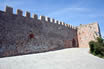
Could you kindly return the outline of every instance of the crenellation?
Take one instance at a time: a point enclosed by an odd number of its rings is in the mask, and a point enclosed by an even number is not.
[[[67,27],[67,24],[65,24],[65,27]]]
[[[66,27],[68,27],[68,24],[66,24]]]
[[[75,25],[74,27],[73,25],[73,29],[76,29]]]
[[[70,28],[70,25],[68,23],[67,26],[68,27]]]
[[[74,27],[73,25],[73,29],[77,29]]]
[[[50,22],[51,22],[50,18],[48,17],[47,16],[47,21]]]
[[[60,25],[60,21],[58,21],[59,26]]]
[[[71,29],[73,29],[73,25],[72,24]]]
[[[65,25],[64,21],[63,23],[62,21],[62,25]]]
[[[70,28],[70,26],[71,25],[67,24],[67,27]]]
[[[52,23],[55,23],[55,19],[52,19]]]
[[[56,24],[60,23],[58,22],[60,21],[56,20]]]
[[[19,9],[17,9],[16,12],[17,15],[22,16],[23,16],[23,11]]]
[[[33,13],[32,18],[33,18],[37,20],[38,19],[38,15],[34,14]]]
[[[69,24],[67,24],[67,27],[69,27]]]
[[[72,29],[72,25],[70,25],[71,30]]]
[[[6,13],[13,14],[13,8],[12,7],[6,6],[5,11]]]
[[[68,24],[69,29],[70,28],[70,24]]]
[[[46,20],[45,16],[40,16],[40,20],[45,21],[46,21]]]
[[[57,21],[55,18],[55,25]]]
[[[30,12],[26,11],[25,16],[29,18],[31,17],[31,16]]]
[[[72,26],[72,29],[74,29],[74,26]]]
[[[75,27],[77,31],[77,29],[79,28]]]
[[[61,20],[59,24],[62,25],[62,24]]]

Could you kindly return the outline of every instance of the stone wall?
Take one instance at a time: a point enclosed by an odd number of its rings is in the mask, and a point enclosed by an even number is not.
[[[7,6],[5,10],[6,11],[0,11],[0,57],[10,56],[26,54],[32,53],[36,53],[49,51],[63,49],[65,48],[78,47],[77,38],[77,29],[74,27],[70,25],[66,24],[63,22],[57,21],[59,20],[52,19],[48,17],[42,16],[41,15],[39,20],[38,17],[35,13],[32,18],[31,15],[29,12],[26,12],[26,14],[24,17],[22,10],[18,9],[16,14],[13,14],[13,8]]]
[[[100,30],[99,26],[97,22],[93,23],[85,25],[80,25],[77,30],[79,31],[77,31],[78,37],[78,39],[79,47],[84,48],[88,48],[89,47],[88,43],[89,45],[89,41],[94,40],[95,41],[97,37],[102,36],[100,34]]]

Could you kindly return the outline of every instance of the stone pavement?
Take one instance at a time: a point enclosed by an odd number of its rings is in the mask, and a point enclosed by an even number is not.
[[[70,49],[66,49],[55,51],[50,52],[35,54],[31,54],[22,56],[8,57],[4,58],[0,58],[0,69],[104,69],[104,59],[94,56],[88,53],[88,50],[90,49],[86,48],[68,48]]]

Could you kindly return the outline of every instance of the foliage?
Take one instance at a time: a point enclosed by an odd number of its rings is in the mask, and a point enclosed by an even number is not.
[[[96,41],[90,41],[89,43],[90,49],[90,53],[94,54],[95,55],[100,57],[104,57],[104,39],[100,37],[97,37]]]

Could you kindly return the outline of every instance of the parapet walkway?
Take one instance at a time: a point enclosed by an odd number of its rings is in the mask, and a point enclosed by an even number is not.
[[[104,59],[94,56],[88,53],[88,50],[90,49],[86,48],[68,48],[70,49],[66,49],[55,51],[37,54],[35,54],[20,56],[12,57],[0,58],[0,69],[104,69]]]

